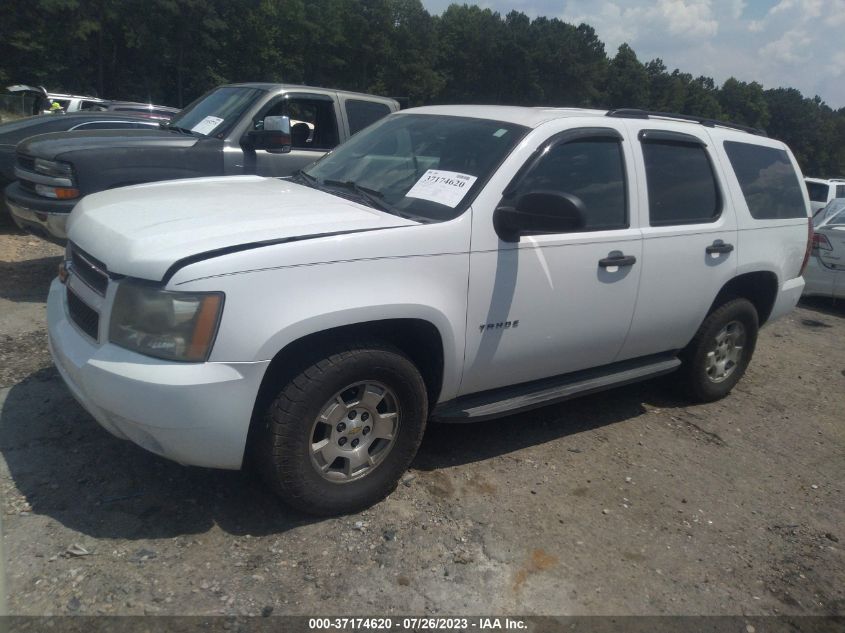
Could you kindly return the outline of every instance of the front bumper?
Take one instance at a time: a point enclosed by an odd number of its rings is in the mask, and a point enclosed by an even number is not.
[[[253,407],[268,361],[249,363],[176,363],[150,358],[108,343],[98,344],[83,335],[69,319],[66,304],[66,288],[56,278],[50,288],[47,307],[50,352],[58,370],[74,397],[106,429],[118,437],[130,440],[147,450],[183,464],[238,470],[241,466]]]
[[[16,181],[5,188],[5,201],[11,213],[14,222],[21,228],[51,240],[62,242],[67,239],[67,220],[78,200],[56,200],[35,195],[27,191]]]

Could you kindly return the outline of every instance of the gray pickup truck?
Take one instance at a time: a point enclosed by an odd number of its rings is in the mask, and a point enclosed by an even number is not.
[[[218,87],[188,106],[170,121],[153,130],[97,130],[85,132],[43,134],[26,139],[18,145],[14,176],[18,179],[5,189],[5,200],[18,227],[53,240],[66,240],[66,221],[72,209],[81,197],[98,191],[147,182],[193,177],[252,174],[277,177],[290,175],[314,161],[358,131],[400,108],[396,100],[371,95],[297,85],[246,83]],[[282,117],[289,128],[288,146],[280,147],[278,134],[269,123]]]

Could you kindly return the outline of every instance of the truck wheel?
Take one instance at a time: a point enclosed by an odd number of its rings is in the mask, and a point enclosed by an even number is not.
[[[311,514],[332,515],[355,512],[376,503],[390,493],[415,456],[423,435],[428,412],[426,388],[420,372],[400,350],[380,343],[366,343],[335,351],[310,364],[283,387],[264,415],[254,448],[258,465],[265,479],[283,500],[292,506]]]
[[[684,386],[691,397],[696,401],[705,402],[715,401],[726,396],[742,377],[753,355],[758,331],[758,316],[754,305],[746,299],[738,298],[727,302],[712,312],[704,321],[693,339],[681,355],[683,362],[681,376]]]

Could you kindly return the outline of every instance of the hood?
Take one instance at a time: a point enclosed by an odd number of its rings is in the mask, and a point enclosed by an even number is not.
[[[158,129],[142,130],[144,129],[114,130],[98,130],[50,133],[37,135],[20,142],[16,148],[19,153],[41,158],[52,159],[60,158],[64,154],[75,151],[111,148],[161,147],[169,146],[184,148],[194,146],[201,138],[184,134],[177,131]]]
[[[68,223],[69,240],[104,263],[110,272],[150,280],[161,280],[175,262],[214,251],[239,250],[257,243],[313,238],[344,233],[412,225],[417,223],[324,192],[283,180],[253,176],[231,176],[159,182],[106,191],[85,197],[74,209]]]

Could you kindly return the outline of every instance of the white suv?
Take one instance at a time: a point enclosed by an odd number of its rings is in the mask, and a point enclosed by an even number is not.
[[[807,177],[805,181],[811,203],[811,209],[814,215],[827,205],[831,200],[845,198],[845,179],[823,179]]]
[[[154,183],[98,193],[84,198],[70,216],[67,258],[48,295],[49,341],[57,367],[73,394],[107,430],[158,454],[185,464],[237,469],[250,457],[286,502],[322,515],[355,511],[386,496],[412,460],[428,420],[481,421],[677,370],[690,395],[701,402],[722,398],[736,385],[751,359],[760,326],[792,310],[805,287],[801,274],[809,252],[809,203],[797,164],[785,144],[729,126],[643,112],[474,106],[441,106],[406,110],[379,121],[291,179],[234,176]]]

